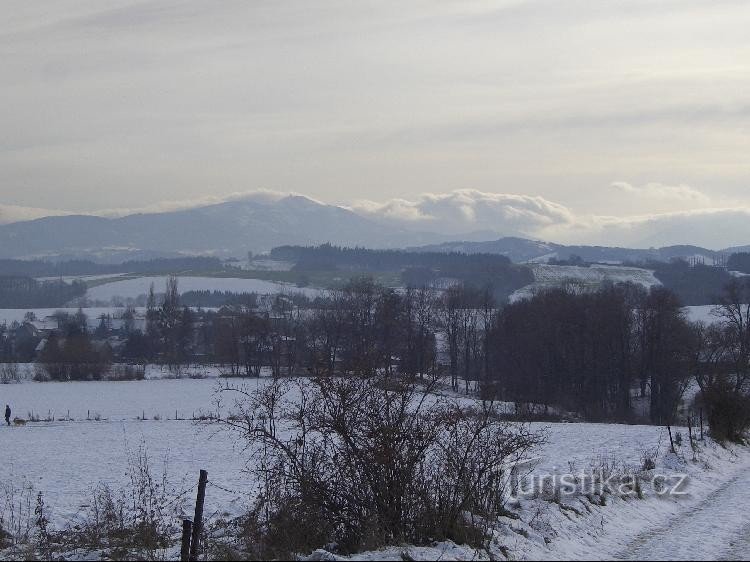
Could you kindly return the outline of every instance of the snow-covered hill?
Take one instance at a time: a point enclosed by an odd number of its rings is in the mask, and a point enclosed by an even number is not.
[[[589,267],[575,266],[562,266],[543,264],[533,264],[532,269],[535,280],[532,284],[526,286],[513,293],[510,298],[511,302],[530,297],[539,292],[544,290],[563,286],[572,282],[587,290],[595,290],[601,287],[605,282],[618,283],[623,283],[627,282],[637,284],[647,288],[661,284],[652,271],[640,268],[609,265],[593,265]]]

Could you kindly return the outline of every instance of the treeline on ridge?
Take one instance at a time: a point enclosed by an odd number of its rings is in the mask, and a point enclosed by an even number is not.
[[[445,278],[479,289],[489,288],[497,299],[503,300],[516,290],[533,282],[533,274],[528,267],[512,263],[507,257],[494,254],[478,254],[427,252],[409,252],[401,250],[377,250],[362,248],[348,248],[325,244],[313,247],[283,246],[271,250],[271,258],[295,262],[294,271],[301,272],[336,270],[348,272],[371,273],[394,271],[400,274],[404,286],[419,286],[429,284],[440,278]]]
[[[0,276],[0,308],[47,308],[60,307],[70,300],[83,296],[86,292],[86,284],[79,281],[67,283],[60,280],[48,281],[38,281],[30,277],[18,276]]]
[[[123,273],[150,274],[165,274],[183,271],[208,272],[221,271],[225,266],[219,258],[211,257],[180,257],[178,258],[159,258],[151,260],[137,261],[128,261],[118,264],[102,264],[87,260],[73,260],[56,262],[39,260],[0,259],[0,276],[57,277],[100,275]]]
[[[652,269],[656,278],[667,288],[674,292],[685,306],[692,306],[718,304],[722,290],[732,279],[732,275],[725,269],[708,265],[698,264],[692,265],[683,260],[674,260],[670,262],[650,262],[638,265],[647,269]]]

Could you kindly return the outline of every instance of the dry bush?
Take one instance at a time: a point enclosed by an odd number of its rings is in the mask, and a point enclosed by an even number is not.
[[[240,414],[221,422],[243,433],[251,456],[249,467],[260,482],[258,499],[245,524],[249,547],[260,557],[285,557],[325,546],[344,554],[396,543],[422,544],[444,539],[477,544],[485,538],[484,521],[502,513],[509,467],[545,439],[543,434],[531,432],[527,426],[502,421],[492,404],[472,411],[409,383],[372,378],[325,378],[276,381],[255,390],[223,389],[239,394],[235,404]]]
[[[4,363],[0,365],[0,384],[6,384],[18,382],[21,380],[21,376],[20,369],[19,365],[15,363]]]
[[[118,364],[112,366],[105,377],[106,380],[111,381],[133,381],[144,380],[146,370],[145,365],[134,365]]]
[[[34,539],[35,527],[34,509],[36,495],[32,486],[26,480],[19,486],[10,481],[0,484],[0,541],[5,547],[14,550],[31,543]]]
[[[89,506],[76,525],[58,534],[58,538],[64,545],[65,549],[106,550],[116,558],[159,559],[165,550],[170,547],[179,532],[174,514],[170,510],[175,500],[169,490],[166,469],[159,479],[153,475],[152,464],[142,443],[136,452],[130,452],[128,466],[129,482],[123,489],[115,490],[103,483],[94,489]]]
[[[744,443],[748,429],[750,429],[750,396],[738,391],[730,384],[726,382],[718,382],[701,392],[702,403],[706,410],[708,423],[710,428],[711,436],[718,442],[725,442]]]

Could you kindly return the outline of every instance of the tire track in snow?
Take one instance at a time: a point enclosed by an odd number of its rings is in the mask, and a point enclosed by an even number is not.
[[[748,559],[750,555],[750,512],[747,508],[750,504],[750,472],[742,471],[723,484],[708,497],[695,505],[687,508],[682,514],[674,518],[665,525],[646,532],[635,538],[616,559],[636,560]]]
[[[750,556],[750,525],[749,525],[742,529],[739,536],[735,538],[734,542],[730,544],[730,549],[722,556],[721,560],[747,560]]]

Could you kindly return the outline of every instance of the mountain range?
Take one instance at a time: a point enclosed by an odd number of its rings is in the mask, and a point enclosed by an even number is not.
[[[667,262],[674,259],[693,259],[711,265],[721,262],[734,252],[747,251],[750,247],[729,248],[717,251],[690,245],[680,245],[657,248],[631,248],[558,244],[515,237],[504,237],[496,240],[475,242],[469,241],[446,242],[439,244],[410,247],[411,251],[478,253],[489,253],[505,255],[515,262],[530,262],[554,259],[565,260],[575,255],[588,262],[616,263],[629,262],[662,261]]]
[[[172,212],[135,214],[119,218],[109,218],[87,215],[54,216],[13,223],[0,226],[0,258],[86,258],[106,261],[174,255],[192,255],[243,256],[249,251],[262,252],[283,244],[311,245],[329,242],[336,244],[382,247],[398,247],[414,243],[429,243],[440,239],[433,235],[384,226],[342,207],[320,203],[302,196],[292,195],[278,199],[253,199],[232,201]]]
[[[315,245],[327,242],[339,245],[378,248],[408,248],[415,251],[486,253],[502,254],[517,262],[541,260],[552,258],[565,259],[574,254],[588,261],[636,261],[694,257],[712,263],[728,253],[749,249],[745,247],[716,251],[694,246],[671,246],[663,248],[637,249],[595,246],[569,246],[514,237],[491,240],[498,233],[483,231],[451,236],[435,232],[418,231],[385,223],[343,207],[321,203],[298,194],[272,199],[257,198],[230,201],[177,211],[134,214],[117,218],[86,215],[53,216],[0,225],[0,258],[93,259],[104,262],[181,255],[214,255],[220,257],[243,257],[249,252],[263,252],[280,245]]]

